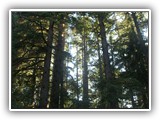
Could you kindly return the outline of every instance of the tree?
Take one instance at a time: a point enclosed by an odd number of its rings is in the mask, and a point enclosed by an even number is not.
[[[64,47],[65,43],[64,36],[64,26],[65,24],[63,20],[64,19],[64,15],[60,13],[59,13],[57,17],[61,20],[59,21],[58,26],[58,36],[57,43],[55,51],[54,65],[53,72],[52,86],[51,95],[51,99],[50,108],[63,108],[64,101],[63,96],[63,76],[64,66],[63,68],[64,64]]]
[[[136,14],[135,12],[132,12],[131,16],[132,16],[136,30],[137,36],[138,41],[136,41],[140,44],[141,50],[142,50],[144,55],[147,57],[148,57],[148,51],[146,46],[145,45],[145,40],[144,42],[143,37],[141,33],[137,19]]]
[[[51,46],[53,41],[53,27],[54,23],[52,19],[51,21],[50,19],[49,24],[48,36],[47,43],[46,54],[44,62],[43,78],[42,81],[41,86],[40,101],[39,108],[47,108],[49,91],[49,84],[50,74],[50,70],[51,58],[52,50]]]
[[[111,82],[114,79],[111,71],[111,69],[109,55],[108,50],[109,50],[108,46],[109,48],[109,44],[107,43],[106,34],[104,22],[104,18],[105,14],[103,13],[99,14],[98,13],[98,17],[100,29],[100,33],[102,46],[103,56],[104,68],[105,72],[103,73],[105,73],[105,77],[106,81],[105,82],[107,86],[104,86],[106,87],[108,86],[108,88],[106,88],[106,89],[109,89],[107,91],[108,95],[103,97],[105,97],[108,99],[107,107],[106,104],[105,102],[103,106],[105,106],[108,108],[117,108],[117,101],[115,97],[114,96],[116,95],[116,91],[112,85]],[[102,102],[103,100],[104,99],[106,99],[102,97]],[[104,90],[104,92],[106,92],[105,90],[105,87]],[[101,93],[104,94],[106,93]]]

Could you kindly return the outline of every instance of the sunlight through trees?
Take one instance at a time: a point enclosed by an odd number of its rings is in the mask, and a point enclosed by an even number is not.
[[[11,59],[11,108],[14,109],[122,109],[126,108],[141,109],[148,109],[149,107],[149,37],[148,39],[149,21],[148,12],[139,11],[135,12],[131,11],[113,12],[67,12],[13,12],[11,14]]]

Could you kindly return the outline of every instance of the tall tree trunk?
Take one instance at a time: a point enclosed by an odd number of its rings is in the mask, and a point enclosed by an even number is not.
[[[145,45],[145,40],[144,42],[143,37],[138,24],[137,17],[135,12],[132,12],[131,16],[132,16],[135,26],[138,40],[137,42],[139,43],[142,51],[144,55],[148,58],[148,50],[146,46]]]
[[[83,40],[83,98],[84,108],[88,108],[89,107],[88,94],[88,71],[87,58],[88,54],[87,56],[87,44],[85,35],[84,34],[82,38]]]
[[[108,49],[108,45],[107,41],[106,36],[105,28],[103,20],[104,20],[104,16],[100,14],[98,17],[100,28],[101,42],[102,44],[103,58],[104,65],[105,75],[107,81],[112,79],[112,77],[110,65],[109,56]]]
[[[58,34],[58,39],[55,51],[54,63],[53,74],[52,84],[51,97],[50,108],[63,108],[64,101],[63,94],[63,81],[64,83],[63,78],[64,62],[64,51],[63,53],[64,49],[64,44],[65,42],[63,36],[63,32],[64,30],[63,25],[64,25],[62,21],[60,21]]]
[[[144,42],[143,37],[139,27],[137,17],[135,12],[132,12],[131,16],[132,16],[135,26],[136,30],[135,32],[137,33],[137,37],[138,39],[137,43],[141,44],[140,45],[140,49],[146,58],[146,62],[148,63],[148,48],[149,47],[145,46],[145,40]],[[144,84],[143,97],[144,107],[147,108],[149,107],[149,101],[148,97],[149,91],[148,93],[149,87],[148,83],[149,83],[148,77],[145,77],[147,78],[143,78],[145,79]],[[147,72],[146,75],[148,74]]]
[[[117,108],[117,101],[115,97],[116,95],[116,90],[112,87],[111,82],[112,78],[113,79],[110,63],[108,49],[108,45],[106,37],[105,26],[103,20],[104,22],[104,16],[106,16],[102,14],[98,14],[98,17],[100,28],[101,41],[102,45],[103,57],[104,66],[104,70],[106,81],[105,83],[108,85],[105,85],[109,87],[107,89],[108,93],[105,93],[108,95],[104,95],[107,99],[108,100],[107,103],[108,102],[106,106],[106,102],[105,103],[104,101],[105,105],[103,105],[108,107],[106,108]],[[103,96],[102,99],[104,99]]]
[[[98,49],[97,52],[98,50],[98,55],[99,67],[99,73],[100,79],[102,82],[103,78],[102,65],[102,64],[100,52],[100,49],[99,40],[97,40]]]
[[[47,38],[47,50],[44,62],[44,66],[43,77],[41,84],[41,88],[40,99],[39,108],[47,108],[48,100],[49,84],[50,70],[50,66],[51,58],[52,50],[50,46],[48,46],[48,45],[52,45],[53,39],[53,24],[54,24],[52,20],[49,22],[49,23],[48,40]]]
[[[76,57],[77,55],[76,62],[76,69],[77,67],[76,72],[76,76],[77,88],[76,87],[77,91],[76,89],[77,95],[77,104],[79,100],[79,87],[78,80],[79,82],[78,75],[79,77],[78,68],[79,70],[78,65],[79,64],[78,60],[79,62],[78,57],[78,44],[76,47]],[[78,107],[78,104],[77,105]]]
[[[98,53],[98,57],[99,67],[98,65],[99,69],[99,75],[100,79],[99,83],[104,83],[103,71],[102,67],[102,63],[100,51],[100,45],[99,40],[97,40],[98,50],[97,48]],[[102,87],[100,88],[99,89],[100,93],[101,91],[101,97],[100,106],[98,107],[102,108],[105,108],[105,105],[103,104],[105,101],[105,100],[102,94],[103,94],[103,87]]]

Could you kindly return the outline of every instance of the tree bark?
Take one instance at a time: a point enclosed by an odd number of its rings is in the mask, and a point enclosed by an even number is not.
[[[87,46],[86,37],[84,34],[82,38],[83,40],[83,100],[84,108],[88,108],[89,107],[88,94],[88,71],[87,58],[88,54],[87,56]],[[84,31],[83,31],[84,33],[86,32]]]
[[[55,51],[54,63],[53,74],[52,84],[51,97],[50,108],[63,108],[64,103],[63,92],[64,92],[63,83],[64,82],[63,79],[64,63],[64,57],[63,53],[64,49],[64,44],[65,42],[63,36],[64,29],[63,26],[64,25],[63,21],[60,21],[58,34],[58,38],[57,45]]]
[[[102,82],[103,78],[102,65],[102,64],[100,52],[100,47],[98,39],[97,41],[98,48],[97,52],[98,50],[98,55],[99,67],[99,73],[100,79]]]
[[[110,109],[110,108],[112,109],[117,108],[118,104],[117,103],[117,99],[115,98],[116,94],[116,90],[113,87],[111,83],[112,78],[113,79],[110,63],[108,50],[108,48],[109,50],[107,41],[106,36],[106,34],[104,22],[104,16],[106,16],[102,14],[98,14],[98,17],[100,28],[101,41],[102,45],[103,56],[104,68],[105,77],[106,81],[105,84],[106,82],[106,87],[109,87],[107,88],[108,93],[105,93],[107,95],[102,95],[102,100],[106,99],[107,101],[107,105],[105,100],[104,105],[101,106],[105,106]],[[104,93],[103,91],[102,94],[104,94]],[[103,89],[105,89],[104,87]]]
[[[41,84],[40,100],[39,107],[40,108],[47,108],[48,100],[49,84],[50,71],[50,67],[51,57],[52,51],[51,47],[48,46],[49,45],[51,45],[53,41],[53,24],[54,24],[52,20],[51,20],[49,24],[48,38],[47,42],[48,44],[47,46],[47,50],[44,62],[44,66],[43,77]]]
[[[111,71],[109,58],[108,47],[108,43],[107,42],[105,29],[104,22],[103,23],[104,16],[103,15],[99,15],[98,17],[100,28],[101,42],[102,44],[103,58],[104,65],[105,75],[107,81],[112,79],[112,76]]]
[[[79,77],[78,68],[79,70],[78,65],[79,64],[78,60],[79,62],[78,57],[78,44],[76,47],[76,57],[77,55],[76,62],[76,69],[77,67],[76,72],[76,76],[77,88],[76,93],[77,91],[77,101],[79,101],[79,87],[78,80],[79,82],[78,75]],[[78,105],[77,104],[77,106],[78,106]]]

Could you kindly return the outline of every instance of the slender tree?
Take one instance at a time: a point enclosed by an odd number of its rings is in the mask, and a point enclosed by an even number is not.
[[[84,33],[83,37],[82,35],[83,43],[83,96],[84,108],[88,108],[89,106],[89,104],[88,101],[89,103],[88,98],[88,72],[87,57],[88,57],[87,53],[88,55],[87,50],[87,43],[86,38],[85,31],[83,31]]]
[[[79,82],[78,84],[79,80],[79,73],[78,75],[79,66],[77,65],[79,65],[78,52],[78,44],[76,47],[76,57],[77,55],[76,62],[76,77],[77,87],[77,91],[76,89],[77,93],[77,101],[79,101]]]
[[[142,33],[141,33],[138,22],[137,17],[135,12],[132,12],[131,16],[132,16],[136,30],[138,41],[137,41],[140,45],[142,51],[145,56],[148,57],[148,51],[146,46],[145,45],[145,41],[143,39]]]
[[[64,37],[64,22],[63,20],[64,16],[63,14],[59,14],[60,20],[58,26],[58,38],[56,47],[55,51],[54,62],[53,75],[52,84],[51,97],[50,108],[63,108],[64,101],[63,96],[63,71],[64,67],[62,66],[64,66],[63,61],[64,63],[64,47],[65,43],[64,39],[63,35]]]
[[[108,92],[107,94],[109,95],[106,96],[108,101],[107,106],[104,103],[104,107],[105,106],[108,108],[117,108],[117,102],[116,98],[113,97],[116,95],[116,91],[115,90],[112,86],[111,84],[110,84],[113,79],[111,68],[110,64],[109,53],[108,54],[109,47],[108,49],[109,45],[107,42],[106,35],[106,34],[104,22],[105,16],[105,14],[101,13],[99,14],[98,15],[99,24],[100,28],[100,32],[102,47],[103,54],[104,70],[106,82],[107,85],[108,83],[108,88],[107,92]],[[105,94],[104,92],[103,94]],[[102,99],[104,99],[103,97]]]
[[[41,88],[40,101],[39,108],[47,108],[49,93],[49,86],[50,70],[50,66],[51,62],[50,64],[51,60],[52,48],[49,46],[48,45],[52,45],[53,39],[53,24],[54,24],[53,20],[50,20],[49,24],[48,37],[47,43],[47,46],[46,50],[47,48],[44,64],[43,79],[42,78]]]

